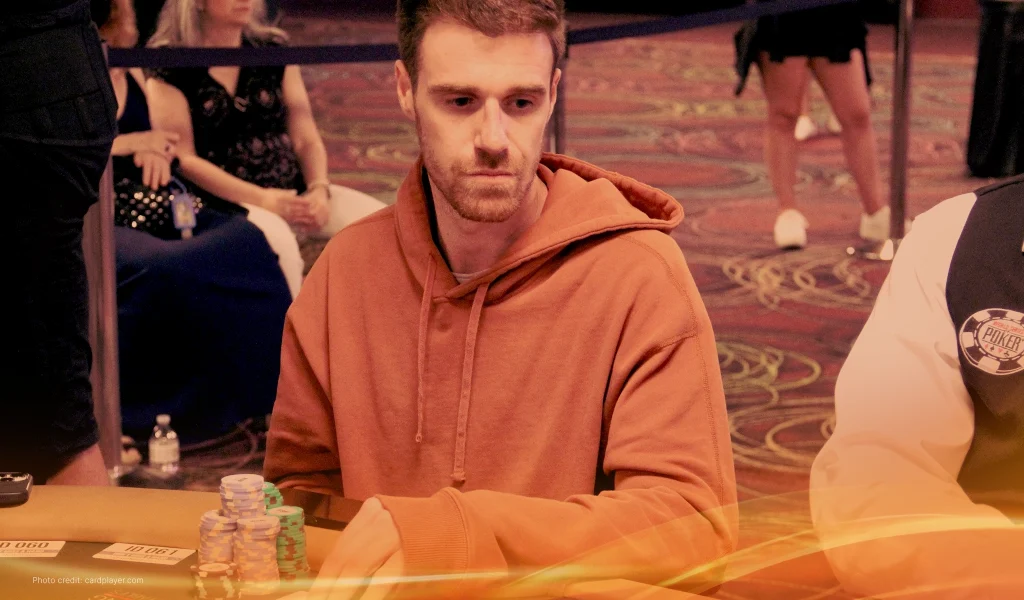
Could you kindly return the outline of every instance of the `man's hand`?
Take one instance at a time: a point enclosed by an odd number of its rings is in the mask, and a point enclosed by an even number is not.
[[[396,579],[403,575],[404,563],[398,531],[391,516],[375,497],[365,502],[357,514],[344,530],[330,554],[326,558],[310,591],[310,600],[381,600],[395,587]],[[366,587],[365,593],[359,594]]]

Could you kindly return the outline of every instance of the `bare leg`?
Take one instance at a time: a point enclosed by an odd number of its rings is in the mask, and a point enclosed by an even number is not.
[[[47,480],[47,485],[73,485],[96,486],[110,486],[110,481],[101,452],[98,445],[93,445],[76,456],[58,472]]]
[[[768,119],[765,144],[765,158],[773,188],[781,210],[796,208],[794,188],[796,179],[797,153],[797,143],[794,137],[794,131],[801,109],[801,102],[804,97],[808,79],[807,59],[802,57],[788,57],[781,63],[770,62],[766,53],[762,53],[759,64],[768,107]]]
[[[831,63],[825,58],[814,58],[811,62],[811,67],[821,86],[842,128],[840,134],[849,169],[857,185],[865,213],[873,214],[886,205],[882,200],[876,139],[871,124],[870,99],[864,73],[863,58],[859,50],[852,50],[849,63]]]

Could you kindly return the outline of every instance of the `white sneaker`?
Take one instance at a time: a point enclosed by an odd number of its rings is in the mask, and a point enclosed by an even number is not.
[[[859,232],[861,238],[870,241],[881,242],[890,239],[891,229],[891,210],[888,205],[870,215],[862,213],[861,218]],[[909,232],[912,224],[911,219],[905,219],[904,233]]]
[[[842,132],[842,127],[840,123],[834,114],[830,114],[829,118],[826,123],[826,128],[830,133],[838,135]]]
[[[786,209],[779,214],[774,225],[774,242],[781,249],[799,249],[805,247],[807,243],[807,235],[806,230],[809,224],[804,215],[795,209]]]
[[[804,141],[815,135],[817,132],[817,127],[812,119],[807,115],[799,115],[794,132],[794,136],[797,141]]]

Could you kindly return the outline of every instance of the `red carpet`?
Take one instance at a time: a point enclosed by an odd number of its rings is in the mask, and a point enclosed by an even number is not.
[[[846,248],[855,243],[860,207],[836,137],[818,137],[802,144],[797,199],[811,223],[809,249],[781,254],[771,244],[771,230],[776,210],[762,157],[765,106],[756,74],[742,98],[734,98],[732,26],[697,31],[573,47],[567,71],[568,153],[667,190],[682,202],[688,218],[675,234],[698,281],[717,333],[730,413],[743,514],[743,547],[755,549],[735,560],[729,573],[740,579],[726,585],[716,596],[724,600],[845,598],[819,553],[795,560],[815,544],[812,534],[784,540],[780,538],[809,527],[806,502],[807,471],[833,424],[832,397],[835,379],[886,275],[888,264],[847,257]],[[972,94],[976,25],[928,21],[919,25],[914,65],[908,211],[912,217],[948,197],[975,189],[986,182],[965,177],[964,155]],[[417,152],[414,128],[398,111],[392,64],[378,63],[304,68],[315,112],[328,145],[332,180],[372,193],[389,202]],[[293,16],[284,23],[298,43],[393,42],[395,25],[383,19],[353,20]],[[874,124],[878,134],[886,189],[888,185],[892,72],[891,27],[875,27],[868,45],[874,77]],[[816,87],[813,110],[824,120],[825,104]],[[305,247],[310,263],[320,248]]]

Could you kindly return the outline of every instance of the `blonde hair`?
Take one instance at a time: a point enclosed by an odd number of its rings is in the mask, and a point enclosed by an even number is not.
[[[167,0],[160,13],[155,32],[147,43],[147,47],[198,47],[203,45],[201,0]],[[288,39],[287,32],[267,23],[265,0],[253,0],[253,11],[251,21],[243,28],[243,36],[254,40],[281,43]]]

